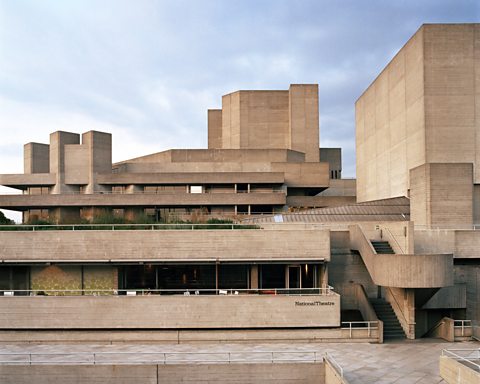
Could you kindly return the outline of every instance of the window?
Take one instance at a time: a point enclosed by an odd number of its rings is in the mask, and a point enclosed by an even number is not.
[[[200,194],[204,191],[203,190],[202,186],[198,185],[193,185],[191,186],[190,187],[190,193],[195,194]]]

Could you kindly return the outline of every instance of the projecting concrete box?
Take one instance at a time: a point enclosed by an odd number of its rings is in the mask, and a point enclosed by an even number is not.
[[[340,327],[340,296],[336,294],[297,296],[277,295],[273,294],[257,295],[242,294],[220,296],[216,295],[194,296],[175,295],[165,296],[156,295],[148,296],[68,296],[0,297],[0,329],[159,329],[217,329],[246,328],[294,328],[317,327]]]

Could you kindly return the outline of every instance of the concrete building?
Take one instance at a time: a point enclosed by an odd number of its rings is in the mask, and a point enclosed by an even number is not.
[[[461,340],[479,332],[479,256],[475,248],[480,239],[472,226],[476,217],[475,160],[474,135],[479,126],[475,101],[479,48],[479,25],[423,25],[357,102],[357,197],[355,202],[355,181],[341,178],[341,150],[319,147],[318,87],[314,85],[291,85],[287,91],[238,91],[223,97],[221,110],[208,110],[208,150],[170,150],[112,164],[110,134],[90,131],[81,135],[60,131],[50,135],[50,144],[25,144],[25,173],[18,175],[0,175],[0,184],[19,189],[22,194],[0,196],[0,207],[23,211],[25,226],[4,226],[0,232],[0,327],[3,340],[14,341],[56,339],[129,340],[242,340],[289,339],[383,342],[383,336],[416,338],[431,334]],[[451,134],[452,126],[461,127],[466,132]]]

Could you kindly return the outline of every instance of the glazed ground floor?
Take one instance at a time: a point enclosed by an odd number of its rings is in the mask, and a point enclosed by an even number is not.
[[[137,263],[124,264],[57,264],[53,263],[30,265],[6,265],[0,267],[0,291],[8,291],[15,295],[28,295],[35,294],[58,295],[65,291],[70,295],[93,291],[107,293],[111,290],[118,290],[122,291],[133,290],[145,291],[154,293],[160,290],[164,293],[182,290],[214,293],[219,290],[278,289],[310,289],[326,287],[326,264],[309,262],[243,263],[216,263],[210,262],[198,263]]]

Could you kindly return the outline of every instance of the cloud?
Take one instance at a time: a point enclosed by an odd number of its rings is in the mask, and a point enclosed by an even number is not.
[[[22,144],[32,141],[47,142],[49,133],[59,129],[81,133],[93,129],[112,132],[114,159],[121,160],[171,148],[205,147],[207,143],[206,109],[221,107],[221,95],[240,89],[288,89],[289,83],[319,83],[320,92],[321,146],[343,147],[344,175],[354,176],[354,102],[393,56],[423,23],[442,22],[477,22],[480,16],[480,6],[477,0],[426,0],[421,2],[409,0],[399,2],[344,0],[336,2],[324,0],[246,0],[239,2],[216,0],[154,0],[138,0],[70,1],[0,0],[0,131],[2,135],[0,172],[22,172]]]

